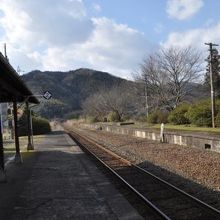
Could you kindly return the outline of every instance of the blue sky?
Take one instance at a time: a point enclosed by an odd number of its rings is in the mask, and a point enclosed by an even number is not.
[[[169,33],[175,31],[185,31],[196,28],[205,27],[210,23],[212,24],[220,20],[219,10],[220,6],[220,1],[212,0],[200,1],[204,4],[195,14],[188,18],[180,20],[174,18],[170,18],[166,12],[167,2],[169,1],[163,0],[100,0],[98,1],[86,0],[85,3],[88,7],[92,9],[94,4],[98,4],[101,8],[99,16],[105,16],[109,18],[113,19],[118,23],[128,24],[131,27],[143,32],[147,35],[150,40],[157,43],[161,41],[165,41]],[[93,16],[98,15],[91,9],[91,15]],[[162,30],[157,31],[160,26]],[[190,2],[193,4],[194,0]],[[181,2],[181,0],[176,1]]]
[[[16,70],[18,66],[26,73],[34,69],[60,71],[64,71],[76,69],[82,67],[90,68],[109,72],[115,75],[125,78],[131,78],[133,72],[138,71],[140,64],[145,57],[160,47],[169,47],[173,46],[180,47],[194,46],[205,53],[206,48],[203,42],[209,42],[220,43],[220,16],[218,10],[220,7],[220,1],[216,0],[27,0],[1,0],[0,9],[0,50],[3,51],[3,44],[7,42],[8,54],[11,63]]]

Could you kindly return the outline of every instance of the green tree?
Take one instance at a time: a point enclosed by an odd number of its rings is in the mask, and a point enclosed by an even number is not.
[[[219,62],[218,53],[217,49],[213,49],[212,66],[212,73],[213,85],[216,97],[220,97],[220,75],[219,70],[220,72],[219,66]],[[207,59],[208,63],[209,62],[207,66],[207,70],[205,76],[204,84],[205,88],[209,93],[210,91],[210,54]]]
[[[173,110],[169,113],[168,120],[170,123],[178,125],[183,124],[188,124],[190,123],[188,118],[186,117],[186,113],[187,113],[190,106],[191,105],[187,103],[183,103],[179,105]]]
[[[66,112],[67,111],[66,104],[65,104],[59,100],[55,99],[50,99],[52,100],[48,100],[41,103],[39,107],[39,113],[42,117],[49,118],[62,118]]]
[[[149,115],[147,119],[147,122],[154,124],[163,123],[167,123],[168,113],[167,111],[163,111],[157,110],[155,111],[150,114]]]
[[[187,115],[187,117],[191,123],[197,126],[204,126],[209,127],[212,125],[211,110],[211,105],[210,100],[204,100],[197,102],[190,107],[186,115]]]

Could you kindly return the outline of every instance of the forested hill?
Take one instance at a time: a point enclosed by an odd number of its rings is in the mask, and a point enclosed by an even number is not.
[[[54,97],[49,101],[41,100],[44,102],[40,104],[39,110],[43,116],[50,117],[61,117],[70,113],[79,111],[81,107],[81,104],[86,98],[102,89],[108,89],[114,86],[124,83],[128,83],[128,81],[124,79],[116,77],[108,73],[94,70],[81,68],[73,71],[65,72],[55,72],[47,71],[43,72],[36,70],[22,76],[22,78],[34,94],[43,94],[44,91],[50,91]]]

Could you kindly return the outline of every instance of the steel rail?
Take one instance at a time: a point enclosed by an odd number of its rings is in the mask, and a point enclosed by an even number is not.
[[[205,208],[215,213],[216,214],[220,215],[220,210],[217,209],[210,205],[195,197],[182,190],[181,189],[166,181],[150,172],[134,164],[118,155],[110,150],[105,148],[101,145],[94,139],[90,137],[82,137],[79,133],[74,131],[74,133],[81,137],[83,139],[90,142],[108,153],[109,153],[115,156],[119,159],[122,160],[131,166],[132,166],[140,170],[146,174],[149,175],[165,185],[168,186],[176,191],[181,194],[192,200],[203,208]],[[114,169],[113,171],[115,172]],[[132,185],[131,187],[133,188]],[[101,160],[100,158],[99,160]],[[112,169],[111,167],[110,169]]]
[[[102,164],[116,176],[130,189],[142,199],[147,205],[149,207],[155,211],[157,215],[159,215],[160,218],[167,220],[171,220],[170,217],[169,217],[164,213],[150,201],[139,192],[133,187],[124,179],[115,171],[108,165],[97,156],[91,151],[90,151],[86,145],[79,142],[74,135],[73,136],[71,131],[70,135],[74,140],[74,141],[88,152]],[[76,135],[80,136],[82,139],[82,136],[78,134]],[[87,139],[83,137],[83,139],[84,139],[86,140]],[[74,133],[76,134],[75,131]]]
[[[205,208],[209,209],[214,212],[215,212],[220,215],[220,210],[217,209],[213,207],[199,199],[193,196],[182,190],[170,183],[164,180],[148,171],[136,165],[132,164],[132,166],[136,167],[136,168],[141,170],[145,173],[153,177],[162,183],[170,187],[180,193],[191,199],[195,202],[199,204],[200,205],[204,206]]]

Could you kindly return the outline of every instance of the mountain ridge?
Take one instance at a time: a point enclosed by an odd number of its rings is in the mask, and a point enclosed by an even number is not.
[[[49,117],[60,117],[64,114],[68,114],[72,111],[80,111],[82,102],[91,95],[92,95],[98,92],[102,89],[109,89],[112,87],[120,85],[124,83],[128,84],[133,82],[115,76],[109,73],[90,69],[86,68],[79,68],[81,69],[71,70],[66,72],[56,71],[45,71],[35,70],[28,73],[22,76],[22,78],[29,88],[32,90],[33,94],[42,94],[46,91],[48,91],[52,94],[52,98],[54,98],[49,101],[42,100],[43,105],[37,109],[41,115]],[[42,108],[56,108],[56,104],[58,108],[64,108],[59,115],[57,108],[56,113],[46,111]],[[47,106],[50,104],[52,106]],[[54,104],[51,103],[54,101]]]
[[[56,117],[61,118],[67,118],[72,113],[78,112],[78,113],[82,111],[81,106],[83,102],[90,96],[96,93],[103,91],[109,90],[113,87],[121,86],[122,85],[129,86],[132,88],[137,85],[135,82],[120,78],[113,75],[109,73],[90,69],[86,68],[79,68],[81,69],[71,70],[66,72],[56,71],[44,71],[36,70],[32,71],[28,74],[22,75],[22,78],[27,85],[32,91],[36,95],[42,94],[46,91],[49,91],[52,95],[52,99],[48,100],[41,99],[41,104],[36,108],[39,113],[43,116],[48,118],[52,118]],[[184,100],[191,102],[198,99],[208,97],[208,93],[204,91],[202,85],[197,83],[189,83],[186,88],[187,95]],[[144,98],[142,104],[144,107]]]

